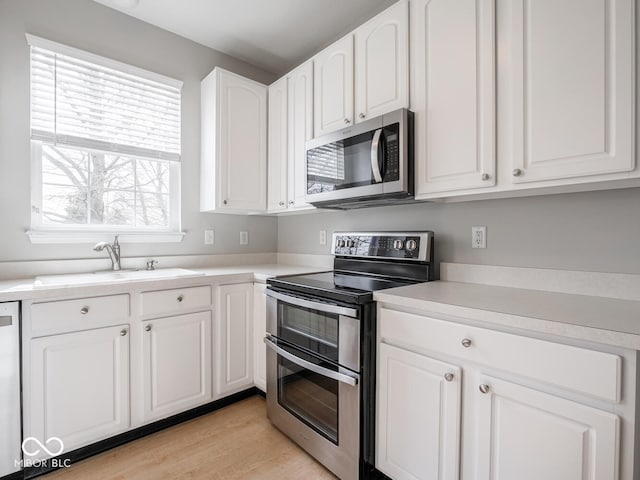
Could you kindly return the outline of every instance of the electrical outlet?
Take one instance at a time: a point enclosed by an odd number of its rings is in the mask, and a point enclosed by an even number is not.
[[[241,231],[240,234],[240,245],[248,245],[249,243],[249,241],[248,232],[244,231]]]
[[[487,230],[486,226],[472,226],[472,248],[477,249],[487,249],[486,245],[487,241],[486,240]]]
[[[320,230],[319,235],[319,244],[322,245],[326,245],[327,240],[326,235],[326,230]]]
[[[213,245],[214,243],[214,230],[205,230],[204,233],[204,243],[207,245]]]

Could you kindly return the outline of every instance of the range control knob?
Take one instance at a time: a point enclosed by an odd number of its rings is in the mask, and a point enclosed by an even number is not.
[[[336,247],[341,248],[345,246],[345,241],[342,239],[338,239],[336,242]]]
[[[416,250],[416,249],[418,245],[416,241],[412,239],[411,239],[406,242],[406,250],[411,252],[412,251]]]
[[[355,244],[354,240],[350,239],[348,241],[347,239],[346,246],[350,248],[351,248],[355,246]]]
[[[404,242],[402,240],[398,239],[395,239],[393,243],[393,248],[396,250],[402,250],[404,246]]]

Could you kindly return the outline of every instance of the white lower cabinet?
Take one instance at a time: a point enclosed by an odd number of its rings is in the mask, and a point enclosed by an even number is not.
[[[169,416],[207,402],[211,399],[212,390],[211,383],[212,364],[211,359],[211,311],[206,311],[151,320],[143,322],[142,356],[144,385],[143,389],[144,403],[144,421],[150,421]]]
[[[617,415],[586,406],[579,403],[488,376],[480,376],[477,389],[473,391],[474,398],[469,400],[477,405],[477,418],[474,445],[477,461],[474,478],[479,480],[500,479],[539,480],[617,480],[620,420]]]
[[[376,468],[395,479],[415,479],[436,480],[457,478],[459,461],[459,444],[461,405],[461,370],[456,366],[382,343],[379,349],[379,382]]]
[[[266,392],[266,346],[264,342],[264,338],[266,333],[266,284],[254,283],[253,296],[253,361],[254,385],[264,392]]]
[[[253,283],[238,283],[240,284],[222,285],[218,287],[217,316],[214,337],[214,348],[215,352],[214,365],[215,386],[214,397],[219,398],[252,387],[254,383],[253,376],[253,349],[254,343],[252,334],[253,320]]]
[[[33,437],[43,444],[52,437],[58,437],[64,444],[64,451],[69,451],[126,431],[130,427],[129,404],[129,325],[121,325],[31,339],[29,343],[29,371],[24,378],[29,381],[24,414],[24,438]],[[56,449],[57,445],[53,442],[51,446]],[[39,455],[33,458],[43,458]]]
[[[476,327],[388,309],[383,306],[379,310],[376,467],[392,479],[492,480],[507,479],[530,480],[632,480],[633,454],[635,354],[626,353],[619,355]],[[551,344],[565,350],[567,364],[557,363],[557,368],[571,370],[564,386],[555,381],[555,367],[543,357],[552,352]],[[621,388],[627,395],[603,395],[599,383],[573,381],[580,378],[603,377],[607,373],[616,392]],[[599,357],[605,368],[598,370],[588,362],[589,354]],[[621,377],[621,366],[625,355],[631,355],[626,365],[627,372]],[[520,345],[519,339],[527,339],[527,351],[513,347]],[[538,358],[527,366],[522,360],[528,358]],[[453,338],[464,332],[465,336],[452,343]],[[548,382],[541,368],[548,368]]]

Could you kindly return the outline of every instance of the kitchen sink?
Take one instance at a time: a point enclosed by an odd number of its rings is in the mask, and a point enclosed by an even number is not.
[[[34,287],[64,286],[67,285],[81,285],[130,281],[175,278],[195,276],[203,276],[204,273],[181,268],[163,268],[165,269],[147,270],[134,270],[104,271],[74,274],[52,275],[45,275],[36,277],[34,281]]]

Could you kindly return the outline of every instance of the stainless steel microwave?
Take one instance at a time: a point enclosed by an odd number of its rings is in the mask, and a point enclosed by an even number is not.
[[[346,209],[406,202],[412,200],[414,195],[413,166],[413,113],[406,109],[401,109],[306,142],[306,176],[307,182],[306,201],[317,207],[326,208]]]

